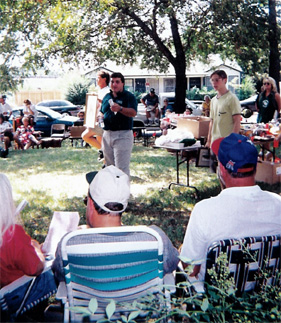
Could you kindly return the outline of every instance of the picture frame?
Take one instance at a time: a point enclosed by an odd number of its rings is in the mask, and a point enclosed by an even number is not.
[[[209,167],[210,165],[210,152],[209,148],[205,147],[200,147],[198,151],[196,162],[196,167]]]
[[[85,120],[84,124],[86,127],[93,128],[95,127],[97,119],[97,99],[98,97],[96,93],[87,93],[86,96],[85,116]]]

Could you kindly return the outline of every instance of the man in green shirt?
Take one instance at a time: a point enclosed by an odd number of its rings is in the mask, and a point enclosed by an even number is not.
[[[129,168],[131,153],[133,146],[133,118],[137,113],[137,101],[134,95],[130,92],[124,89],[125,81],[124,76],[119,72],[111,74],[111,91],[107,94],[102,101],[101,112],[104,118],[104,130],[102,143],[106,166],[113,165],[125,172],[129,177],[130,173]]]

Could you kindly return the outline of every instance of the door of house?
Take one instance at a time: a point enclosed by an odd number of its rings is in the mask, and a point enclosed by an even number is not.
[[[135,79],[135,91],[142,93],[145,93],[146,91],[145,82],[145,78],[138,78],[140,79]]]

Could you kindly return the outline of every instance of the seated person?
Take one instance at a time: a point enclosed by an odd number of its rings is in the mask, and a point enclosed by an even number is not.
[[[261,190],[259,186],[255,184],[255,175],[258,155],[257,150],[253,143],[246,137],[232,132],[228,137],[215,140],[212,145],[213,152],[217,155],[219,163],[217,170],[219,179],[221,183],[223,190],[218,196],[209,198],[201,201],[195,205],[190,217],[181,251],[181,256],[191,260],[196,263],[190,276],[192,280],[204,281],[205,275],[205,266],[207,250],[211,243],[218,240],[254,236],[263,236],[276,234],[280,234],[281,230],[281,196],[274,193]],[[183,263],[184,268],[189,264]]]
[[[74,126],[83,126],[84,123],[85,113],[83,110],[81,110],[77,113],[77,117],[80,119],[74,122]]]
[[[142,98],[141,101],[145,106],[146,108],[146,115],[147,121],[146,119],[146,124],[152,124],[153,120],[152,121],[152,116],[155,116],[155,123],[158,123],[159,121],[159,115],[160,115],[158,106],[159,102],[159,98],[158,97],[155,93],[155,89],[153,88],[151,88],[149,93]]]
[[[36,145],[40,145],[42,140],[38,141],[33,134],[34,133],[34,129],[33,127],[29,125],[29,118],[25,116],[25,117],[22,118],[23,125],[19,126],[16,131],[15,135],[15,139],[19,146],[19,148],[26,150],[31,146],[31,145],[33,141]]]
[[[186,107],[186,109],[184,113],[184,115],[192,115],[193,111],[193,109],[189,107]]]
[[[24,275],[35,276],[39,276],[33,286],[28,298],[28,303],[38,303],[55,292],[56,288],[51,270],[46,271],[42,275],[45,263],[44,255],[41,251],[39,243],[31,238],[24,230],[22,226],[17,223],[16,214],[16,210],[13,199],[11,185],[6,175],[0,173],[0,214],[1,218],[0,225],[0,286],[1,288],[11,283]],[[24,297],[26,288],[18,288],[10,296],[12,305],[17,310]]]
[[[6,157],[8,154],[8,150],[11,145],[11,141],[12,142],[14,138],[13,133],[13,128],[11,124],[7,121],[4,121],[4,117],[1,113],[0,116],[0,140],[4,142],[4,150],[5,151],[1,152],[1,157]]]
[[[86,178],[89,184],[89,192],[87,198],[87,207],[86,212],[87,226],[91,228],[107,227],[122,226],[122,221],[121,216],[126,209],[130,195],[130,184],[128,175],[116,167],[111,165],[98,172],[94,172],[86,174]],[[178,256],[178,252],[164,232],[159,227],[152,225],[150,227],[159,233],[163,241],[164,249],[164,274],[172,273],[177,267],[179,261]],[[64,281],[64,274],[61,256],[60,243],[56,252],[56,259],[54,260],[52,268],[54,272],[55,276],[58,281]],[[112,201],[116,201],[113,204]]]
[[[211,99],[209,95],[205,95],[204,98],[204,102],[202,104],[202,115],[208,117],[210,116],[210,109]]]
[[[167,98],[165,98],[163,102],[164,102],[164,106],[161,108],[162,118],[163,118],[166,116],[166,112],[169,111],[170,113],[173,112],[173,108],[172,105],[169,104],[169,99]]]
[[[25,107],[23,109],[23,114],[29,118],[29,123],[33,128],[34,124],[35,126],[37,121],[38,112],[35,106],[35,105],[32,104],[30,100],[26,99],[24,102]]]

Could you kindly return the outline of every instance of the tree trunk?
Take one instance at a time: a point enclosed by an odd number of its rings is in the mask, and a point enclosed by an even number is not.
[[[279,90],[280,72],[280,57],[278,47],[278,30],[277,26],[276,5],[276,0],[269,0],[269,16],[268,20],[269,24],[269,32],[268,37],[270,49],[269,60],[269,75],[273,78],[275,79],[277,86],[278,92]]]
[[[174,66],[176,75],[176,83],[175,96],[174,111],[177,113],[182,113],[185,111],[186,107],[185,101],[186,97],[187,82],[186,75],[186,65],[184,61],[184,64],[179,64],[178,62],[176,66]]]

